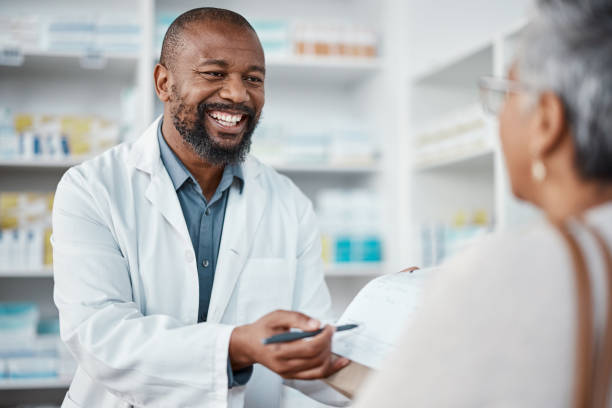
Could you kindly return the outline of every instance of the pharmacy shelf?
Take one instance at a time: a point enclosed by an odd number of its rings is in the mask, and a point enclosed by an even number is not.
[[[492,170],[494,151],[491,146],[480,146],[476,147],[471,147],[462,151],[458,149],[447,152],[442,151],[434,157],[427,157],[423,159],[419,159],[413,166],[413,170],[420,172],[435,170],[446,169],[456,170],[470,168],[481,168],[488,167]]]
[[[276,170],[282,173],[295,173],[318,174],[359,174],[376,173],[380,171],[380,167],[376,164],[352,165],[336,165],[322,164],[318,165],[314,164],[292,165],[286,164],[272,165]]]
[[[335,264],[326,266],[325,271],[326,276],[371,276],[383,274],[384,269],[384,265],[377,263],[350,263],[346,264]],[[0,270],[0,278],[49,278],[53,277],[53,273],[52,268],[19,270]]]
[[[61,377],[59,378],[50,378],[28,379],[0,379],[0,390],[17,390],[40,389],[54,389],[69,388],[72,378],[70,377]]]
[[[309,164],[284,164],[272,165],[278,172],[295,173],[330,174],[328,173],[349,174],[354,173],[358,174],[365,173],[375,173],[381,170],[377,163],[371,163],[372,164],[352,165]],[[79,164],[91,157],[82,157],[80,158],[73,158],[62,160],[57,160],[41,159],[37,160],[27,159],[12,159],[0,160],[0,169],[15,170],[65,170],[71,167]]]
[[[325,277],[373,277],[383,275],[385,268],[383,263],[348,263],[346,264],[334,264],[326,265],[325,270]]]
[[[53,271],[51,267],[47,267],[39,269],[19,269],[21,270],[13,269],[0,269],[0,278],[49,278],[53,276]]]
[[[376,276],[384,273],[384,265],[379,263],[349,263],[345,264],[337,264],[327,265],[325,268],[325,275],[328,276],[339,277],[348,276]],[[53,278],[53,271],[50,267],[48,268],[20,270],[0,270],[0,278]]]
[[[473,78],[477,78],[482,75],[491,74],[492,70],[494,42],[492,38],[479,43],[465,49],[461,49],[427,65],[408,74],[413,84],[441,83],[449,85],[453,85],[457,84],[462,85],[471,82]],[[477,83],[474,80],[472,86],[476,87]]]
[[[88,158],[81,157],[79,158],[72,158],[59,160],[41,159],[10,159],[0,160],[0,169],[15,170],[64,170],[80,163]]]
[[[99,56],[88,56],[84,53],[74,52],[32,51],[24,51],[22,61],[13,62],[0,59],[0,72],[4,73],[9,72],[16,72],[23,75],[30,75],[40,73],[44,73],[48,75],[58,74],[64,76],[90,74],[93,76],[97,75],[110,76],[118,76],[122,77],[135,75],[139,57],[137,54],[122,54],[104,53]]]
[[[381,70],[381,61],[377,58],[322,57],[308,57],[292,56],[286,57],[270,58],[266,63],[266,80],[272,82],[290,81],[293,83],[318,83],[338,87],[350,85],[372,77],[372,75]]]
[[[373,74],[381,71],[381,60],[377,58],[336,57],[332,56],[327,57],[315,56],[296,56],[276,57],[272,56],[266,60],[266,82],[290,82],[294,84],[307,83],[317,83],[337,87],[341,87],[353,84],[365,79],[371,78]],[[153,61],[158,62],[157,52]]]

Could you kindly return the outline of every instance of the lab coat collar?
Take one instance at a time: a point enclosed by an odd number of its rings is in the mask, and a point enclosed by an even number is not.
[[[208,321],[215,322],[221,321],[239,277],[247,261],[255,234],[264,214],[268,195],[259,177],[261,173],[261,164],[249,155],[242,166],[244,181],[242,195],[239,184],[234,183],[231,188],[226,209],[223,229],[208,315]],[[181,208],[171,180],[161,160],[157,129],[161,116],[152,123],[140,138],[133,144],[127,163],[150,175],[150,182],[145,192],[146,197],[160,212],[164,217],[180,234],[188,246],[192,245]],[[193,263],[193,273],[197,275],[197,267]]]
[[[161,159],[159,142],[157,139],[157,131],[159,123],[162,119],[162,114],[154,120],[154,121],[144,132],[140,138],[135,141],[127,160],[128,164],[133,166],[138,169],[152,175],[161,172],[166,172],[165,168]],[[261,170],[260,163],[255,159],[250,154],[241,166],[245,184],[251,179],[257,179]]]

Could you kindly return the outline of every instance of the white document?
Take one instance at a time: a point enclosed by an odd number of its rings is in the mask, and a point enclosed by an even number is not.
[[[410,323],[422,304],[424,283],[434,273],[434,269],[412,271],[412,273],[403,272],[382,276],[370,282],[360,291],[347,308],[336,325],[355,323],[359,325],[358,328],[334,334],[332,345],[333,352],[372,368],[378,369],[387,355],[393,351],[394,347],[403,331]]]

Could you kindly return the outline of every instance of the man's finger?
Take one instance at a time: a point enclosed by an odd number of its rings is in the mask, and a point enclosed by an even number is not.
[[[333,374],[338,371],[348,366],[351,362],[352,361],[348,359],[343,357],[339,357],[341,358],[336,358],[332,360],[332,364],[331,371],[332,371],[329,375]]]
[[[291,328],[297,328],[306,331],[310,331],[317,330],[321,324],[318,320],[299,312],[281,310],[277,310],[266,315],[266,319],[269,326],[276,329],[281,328],[287,330]]]

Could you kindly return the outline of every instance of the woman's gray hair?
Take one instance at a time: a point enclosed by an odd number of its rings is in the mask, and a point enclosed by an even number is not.
[[[518,71],[521,81],[539,91],[552,91],[562,99],[576,150],[575,162],[578,170],[585,179],[595,179],[612,182],[612,0],[537,0],[537,13],[525,30],[518,57]]]

